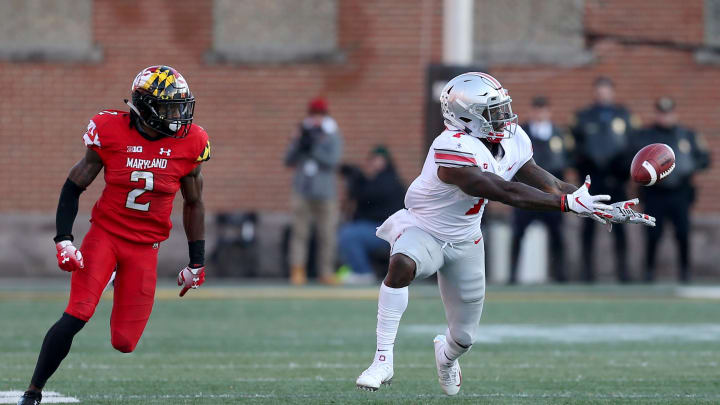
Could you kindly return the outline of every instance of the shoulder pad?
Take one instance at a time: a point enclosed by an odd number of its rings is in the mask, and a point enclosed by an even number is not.
[[[83,136],[83,141],[87,147],[96,147],[101,148],[101,140],[100,133],[102,128],[109,123],[120,119],[124,119],[124,115],[128,112],[116,110],[103,110],[96,114],[89,122],[86,131]]]
[[[209,139],[208,139],[200,155],[197,157],[196,162],[203,162],[209,160],[211,156],[211,147]]]
[[[470,143],[474,141],[471,136],[458,131],[446,131],[437,137],[432,146],[434,154],[434,159],[437,165],[448,167],[460,167],[477,166],[477,162]]]
[[[205,130],[200,126],[192,123],[192,128],[190,133],[188,136],[190,141],[194,142],[197,148],[196,150],[195,161],[199,163],[209,160],[211,156],[211,147],[210,143],[209,138]]]

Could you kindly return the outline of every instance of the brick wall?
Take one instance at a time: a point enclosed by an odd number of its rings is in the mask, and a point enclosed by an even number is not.
[[[281,163],[290,131],[303,114],[307,98],[325,94],[346,138],[345,159],[360,160],[371,146],[380,142],[389,145],[398,160],[401,175],[409,181],[416,175],[426,151],[423,135],[424,76],[426,63],[441,59],[442,4],[440,0],[365,1],[339,0],[339,46],[346,54],[345,62],[239,66],[206,64],[205,55],[212,43],[212,1],[168,1],[165,8],[154,2],[97,0],[93,7],[94,41],[103,49],[104,57],[98,64],[27,63],[0,62],[0,133],[4,196],[0,200],[0,212],[51,212],[55,208],[59,189],[71,165],[83,155],[81,136],[89,118],[102,108],[122,108],[133,76],[144,66],[161,63],[175,66],[186,76],[197,98],[196,121],[207,129],[213,143],[213,159],[204,166],[207,207],[211,210],[234,209],[287,210],[291,174]],[[647,121],[652,114],[652,100],[663,93],[676,96],[680,116],[707,135],[716,161],[720,161],[720,92],[720,68],[696,64],[693,53],[645,46],[627,46],[610,39],[594,43],[595,63],[571,68],[532,66],[490,66],[492,72],[510,89],[519,115],[527,111],[530,97],[539,92],[552,96],[558,120],[566,123],[571,112],[590,101],[592,78],[601,73],[616,79],[619,98]],[[586,0],[586,29],[598,32],[686,42],[702,42],[702,0],[674,2]],[[697,179],[704,184],[697,209],[701,211],[720,211],[720,165]],[[100,178],[81,200],[81,210],[87,211],[103,186]]]
[[[675,50],[666,47],[623,44],[623,39],[642,39],[683,43],[701,44],[703,40],[703,0],[669,1],[625,0],[586,0],[585,30],[609,36],[597,41],[592,47],[594,63],[573,68],[559,68],[536,66],[491,66],[491,71],[509,89],[514,101],[513,106],[521,117],[528,108],[532,95],[540,93],[550,96],[554,105],[555,117],[559,122],[567,123],[573,111],[588,103],[592,97],[592,80],[599,75],[606,75],[615,79],[618,101],[623,103],[646,122],[652,121],[654,100],[661,95],[669,95],[675,98],[681,121],[704,134],[712,151],[714,166],[696,178],[695,183],[699,185],[699,200],[694,209],[701,212],[720,212],[720,133],[720,66],[697,64],[693,51]]]

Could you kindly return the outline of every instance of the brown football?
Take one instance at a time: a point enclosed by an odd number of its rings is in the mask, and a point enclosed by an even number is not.
[[[637,183],[647,186],[652,186],[666,177],[672,172],[675,167],[675,155],[673,150],[668,145],[660,143],[655,143],[643,147],[633,158],[630,170],[631,178]]]

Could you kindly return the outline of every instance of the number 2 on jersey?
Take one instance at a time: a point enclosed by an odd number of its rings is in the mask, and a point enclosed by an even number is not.
[[[144,188],[137,188],[132,190],[128,193],[125,207],[127,208],[145,212],[149,211],[150,202],[142,204],[134,202],[136,201],[134,200],[147,191],[152,191],[154,186],[153,177],[153,173],[145,171],[132,171],[130,180],[133,182],[139,182],[141,178],[145,180],[145,184]]]
[[[484,199],[481,198],[476,204],[465,213],[465,215],[474,215],[478,214],[484,203]]]

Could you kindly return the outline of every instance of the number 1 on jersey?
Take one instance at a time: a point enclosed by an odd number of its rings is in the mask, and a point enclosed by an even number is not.
[[[465,213],[465,215],[474,215],[478,214],[484,203],[484,199],[481,198],[476,204]]]
[[[153,173],[145,171],[132,171],[130,180],[133,182],[137,182],[141,179],[145,179],[145,184],[144,188],[137,188],[132,190],[128,193],[125,207],[127,208],[145,212],[149,211],[150,202],[142,204],[136,203],[135,199],[147,191],[152,191],[154,186],[153,177]]]

